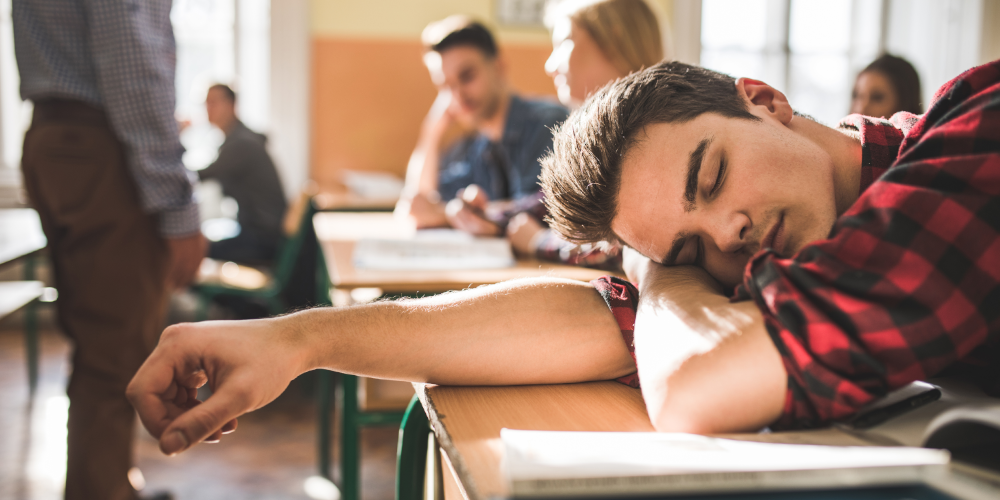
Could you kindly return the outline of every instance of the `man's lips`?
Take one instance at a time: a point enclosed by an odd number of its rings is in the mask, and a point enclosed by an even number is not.
[[[777,221],[767,233],[762,241],[758,250],[766,248],[770,248],[774,250],[779,254],[783,254],[783,250],[782,246],[785,240],[784,223],[784,213],[782,212],[779,216]]]

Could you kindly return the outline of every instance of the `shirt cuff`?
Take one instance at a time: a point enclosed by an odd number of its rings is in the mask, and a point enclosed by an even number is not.
[[[590,282],[605,301],[612,313],[618,325],[627,348],[635,363],[634,342],[634,328],[638,299],[638,291],[633,284],[625,280],[611,276],[604,276]],[[615,380],[634,388],[639,388],[640,384],[637,371]]]
[[[171,238],[189,236],[200,231],[200,222],[198,206],[194,201],[180,208],[161,211],[159,214],[160,231],[161,235],[167,238]]]

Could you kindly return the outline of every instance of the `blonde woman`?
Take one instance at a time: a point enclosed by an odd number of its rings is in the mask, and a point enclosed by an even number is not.
[[[554,5],[548,13],[546,23],[552,32],[553,50],[545,65],[546,71],[553,79],[561,102],[570,107],[576,107],[592,94],[610,82],[661,61],[665,52],[658,16],[645,0],[565,0]],[[522,213],[512,219],[508,227],[508,236],[518,253],[536,256],[540,259],[615,270],[621,263],[614,253],[610,254],[589,246],[580,246],[564,241],[545,227],[532,215]]]

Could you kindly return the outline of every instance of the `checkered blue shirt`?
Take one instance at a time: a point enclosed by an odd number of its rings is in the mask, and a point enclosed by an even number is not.
[[[160,232],[166,237],[188,235],[199,230],[198,208],[193,199],[193,175],[181,163],[182,152],[175,115],[175,45],[170,18],[171,0],[13,0],[12,9],[16,55],[21,81],[21,98],[34,101],[46,98],[71,98],[95,104],[105,111],[117,136],[125,146],[131,171],[137,183],[144,209],[160,215]]]

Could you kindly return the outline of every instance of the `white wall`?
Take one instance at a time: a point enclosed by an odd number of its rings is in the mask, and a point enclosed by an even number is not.
[[[297,195],[307,181],[309,169],[310,133],[310,59],[309,0],[273,0],[271,4],[270,91],[270,125],[268,133],[271,153],[281,176],[286,195],[290,200]]]
[[[983,62],[980,55],[982,49],[984,2],[996,2],[993,0],[889,0],[886,47],[889,53],[906,58],[914,65],[921,77],[923,102],[926,109],[935,91],[942,85],[964,71]],[[1000,30],[1000,26],[993,26],[993,30]]]

